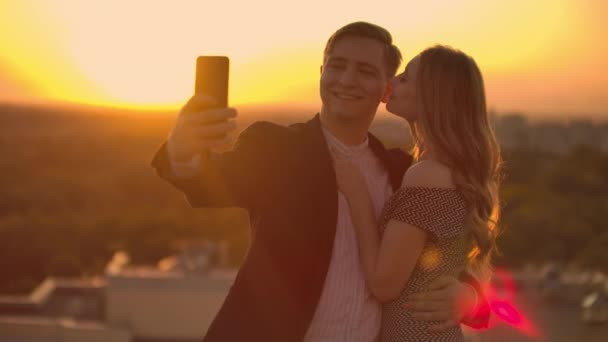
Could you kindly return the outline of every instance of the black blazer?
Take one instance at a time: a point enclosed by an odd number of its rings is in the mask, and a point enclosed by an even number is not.
[[[302,341],[312,319],[321,294],[331,257],[337,220],[337,185],[330,155],[322,131],[318,114],[309,122],[285,127],[266,122],[256,122],[241,133],[233,149],[214,158],[204,165],[201,174],[191,179],[180,180],[173,177],[165,143],[151,162],[159,175],[184,192],[192,207],[242,207],[249,211],[252,231],[250,248],[224,303],[208,331],[204,341]],[[398,188],[405,170],[411,165],[412,157],[398,150],[388,150],[370,133],[369,138],[370,147],[386,167],[394,190]]]

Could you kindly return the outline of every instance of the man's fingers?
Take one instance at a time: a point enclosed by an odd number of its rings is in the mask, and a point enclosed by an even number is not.
[[[213,98],[207,95],[201,94],[195,94],[190,98],[184,106],[182,111],[187,113],[192,112],[200,111],[206,108],[211,108],[217,105],[217,101]]]
[[[236,109],[232,108],[218,108],[216,109],[210,109],[202,111],[192,112],[186,114],[183,120],[189,124],[204,124],[220,122],[235,118],[237,115]]]
[[[429,325],[429,331],[433,332],[437,332],[445,330],[459,325],[460,324],[451,319],[435,324],[433,324]]]
[[[211,148],[220,147],[228,144],[232,142],[232,138],[228,136],[225,137],[216,139],[199,140],[195,142],[192,143],[192,145],[193,149],[199,152],[207,151]]]
[[[424,312],[445,311],[449,311],[450,307],[449,303],[444,301],[407,301],[403,306],[404,308],[414,312]]]
[[[444,288],[458,281],[456,278],[449,276],[441,276],[431,282],[428,287],[429,290],[435,290]]]
[[[202,139],[215,138],[222,137],[226,134],[232,131],[237,127],[234,121],[224,121],[224,122],[213,124],[202,125],[191,128],[190,132],[194,137]]]
[[[450,314],[446,311],[436,311],[434,312],[415,312],[411,314],[412,318],[422,321],[443,321],[451,319]]]

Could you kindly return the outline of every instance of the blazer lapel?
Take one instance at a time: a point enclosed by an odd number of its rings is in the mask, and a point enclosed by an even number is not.
[[[403,175],[412,162],[412,158],[410,155],[398,150],[391,151],[387,150],[381,142],[373,135],[370,133],[368,134],[370,147],[383,164],[389,174],[389,177],[393,191],[397,190],[401,185]]]
[[[315,117],[304,124],[303,134],[305,135],[304,140],[306,144],[305,148],[310,154],[311,161],[316,164],[329,175],[331,172],[332,183],[336,187],[335,175],[331,156],[327,146],[327,143],[323,134],[319,113]]]
[[[314,118],[305,123],[294,126],[300,128],[302,136],[301,143],[301,153],[305,154],[302,173],[303,178],[311,180],[306,185],[310,187],[305,191],[310,193],[311,197],[316,203],[309,204],[317,210],[313,214],[318,217],[320,228],[326,231],[332,231],[332,245],[337,222],[338,210],[338,197],[337,184],[332,159],[324,136],[322,130],[319,113]]]

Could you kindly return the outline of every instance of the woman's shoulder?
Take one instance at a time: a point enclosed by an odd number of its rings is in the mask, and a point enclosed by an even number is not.
[[[447,166],[435,160],[424,160],[416,163],[406,171],[403,177],[402,184],[403,188],[411,187],[428,188],[455,189],[455,185],[452,178],[452,172]]]

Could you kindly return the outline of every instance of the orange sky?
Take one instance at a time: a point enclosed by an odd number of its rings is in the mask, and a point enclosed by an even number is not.
[[[489,106],[498,111],[516,110],[536,114],[594,114],[608,119],[608,49],[604,43],[608,28],[602,17],[608,10],[603,0],[417,1],[303,1],[299,4],[283,0],[233,1],[47,0],[0,1],[0,101],[66,101],[135,107],[177,106],[192,93],[194,62],[197,55],[222,54],[231,57],[230,105],[285,102],[318,103],[318,76],[324,42],[334,30],[351,21],[364,20],[389,28],[407,60],[431,44],[441,43],[460,48],[474,57],[485,75]]]

